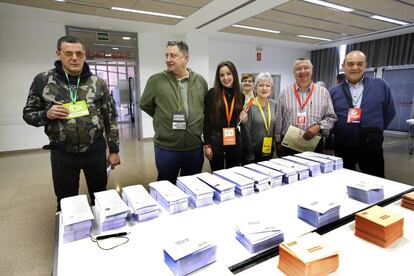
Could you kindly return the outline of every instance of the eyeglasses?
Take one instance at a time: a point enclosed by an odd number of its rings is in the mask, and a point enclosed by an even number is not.
[[[85,54],[84,52],[80,51],[74,52],[70,51],[66,51],[62,52],[61,50],[61,52],[64,56],[68,58],[72,58],[74,54],[77,58],[81,59],[84,58]]]
[[[243,80],[242,83],[253,83],[253,81],[251,80]]]

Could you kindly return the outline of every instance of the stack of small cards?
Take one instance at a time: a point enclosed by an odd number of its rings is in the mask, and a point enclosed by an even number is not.
[[[214,245],[210,242],[202,238],[196,237],[187,237],[182,239],[178,240],[167,246],[164,250],[164,262],[168,265],[175,275],[185,275],[190,273],[213,262],[215,262],[216,258],[216,245]]]
[[[150,193],[153,198],[165,209],[171,214],[172,214],[184,211],[188,209],[188,200],[189,196],[170,182],[166,180],[161,181],[153,182],[149,184],[150,188]]]
[[[401,206],[407,208],[414,210],[414,192],[410,192],[412,193],[408,193],[402,196]]]
[[[158,216],[160,211],[160,208],[154,199],[153,199],[142,185],[132,185],[134,186],[129,186],[122,188],[122,198],[129,207],[130,208],[129,219],[136,221],[141,221],[148,220],[154,218]]]
[[[244,166],[244,167],[255,171],[268,176],[271,178],[271,182],[270,187],[274,188],[275,187],[279,186],[282,184],[282,180],[284,173],[272,169],[264,166],[259,165],[259,164],[252,163]]]
[[[338,220],[340,216],[340,206],[338,202],[332,201],[314,200],[316,201],[305,202],[298,204],[298,217],[303,220],[309,223],[313,226],[318,228],[334,221]]]
[[[176,185],[187,194],[190,196],[189,200],[192,207],[196,208],[212,204],[213,200],[214,190],[209,186],[192,174],[191,176],[186,176],[178,177],[177,180]]]
[[[310,176],[314,177],[321,174],[321,164],[317,162],[295,156],[285,156],[282,158],[308,167]]]
[[[63,231],[63,241],[66,242],[74,241],[88,237],[90,233],[92,225],[92,221],[94,217],[90,207],[88,203],[86,195],[79,195],[61,199],[60,205],[61,203],[62,224],[64,228]]]
[[[359,212],[355,215],[355,235],[366,240],[376,244],[382,247],[387,247],[398,239],[403,236],[403,230],[404,218],[385,209],[376,205],[370,208],[363,211]]]
[[[306,166],[299,164],[283,158],[274,158],[276,159],[272,159],[269,161],[283,166],[289,167],[297,171],[298,173],[298,178],[299,180],[303,180],[309,177],[310,175],[310,169]]]
[[[258,163],[259,165],[267,167],[281,172],[284,174],[282,178],[282,182],[285,184],[290,184],[297,181],[298,179],[298,172],[294,169],[290,167],[284,166],[268,161],[263,161]]]
[[[334,164],[335,162],[329,159],[314,155],[312,152],[302,152],[304,153],[295,154],[295,156],[317,162],[321,164],[321,172],[324,173],[328,173],[333,171]]]
[[[284,240],[284,235],[282,231],[276,226],[272,223],[256,220],[258,221],[250,221],[244,222],[236,226],[236,238],[252,253],[256,253],[256,252],[271,248],[276,246]]]
[[[214,189],[214,194],[213,198],[218,201],[222,201],[229,200],[235,198],[235,187],[236,185],[228,181],[224,180],[224,179],[213,174],[211,174],[207,172],[202,173],[194,175],[212,188]]]
[[[271,180],[269,176],[250,170],[244,167],[238,166],[232,168],[228,170],[230,170],[235,173],[243,176],[250,179],[254,182],[254,189],[259,192],[269,189],[270,187]]]
[[[108,190],[94,193],[97,213],[97,221],[101,227],[102,231],[106,231],[122,227],[126,225],[126,219],[129,211],[129,207],[126,204],[121,198],[116,190],[112,189]]]
[[[222,178],[231,182],[236,185],[235,190],[236,193],[241,196],[245,196],[254,193],[254,181],[241,175],[235,173],[227,169],[222,169],[224,170],[220,170],[214,171],[214,174],[217,175]]]
[[[321,275],[327,275],[337,270],[339,263],[339,255],[338,251],[330,246],[324,241],[323,237],[316,233],[311,232],[300,237],[293,241],[288,242],[284,242],[279,245],[279,259],[278,268],[287,275],[302,275],[306,276]]]
[[[315,156],[330,160],[334,162],[333,165],[333,170],[338,170],[343,168],[343,159],[340,157],[335,156],[326,154],[319,153],[307,151],[308,152],[304,152],[301,154],[306,155]]]
[[[348,196],[353,199],[367,204],[372,204],[384,199],[384,191],[382,186],[378,184],[372,183],[366,183],[362,181],[356,183],[348,184],[347,187]]]

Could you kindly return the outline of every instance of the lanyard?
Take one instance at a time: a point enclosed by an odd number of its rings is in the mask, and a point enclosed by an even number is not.
[[[267,101],[268,117],[268,123],[267,123],[265,115],[261,106],[256,97],[256,103],[259,108],[262,117],[264,122],[265,128],[268,134],[269,136],[270,134],[269,132],[271,119],[270,105],[269,101]]]
[[[353,98],[352,97],[352,101],[354,108],[356,106],[362,96],[363,92],[362,94],[362,90],[361,92],[357,99],[356,100],[355,102]]]
[[[77,77],[77,81],[76,90],[74,91],[72,90],[72,86],[70,82],[69,78],[66,72],[65,71],[65,75],[68,82],[68,86],[70,94],[70,97],[73,104],[75,104],[77,99],[77,94],[79,86],[80,80],[80,76]]]
[[[228,127],[230,127],[230,123],[232,116],[234,110],[235,96],[233,96],[231,106],[229,111],[227,100],[223,89],[222,94],[223,99],[225,106],[226,116],[228,124]]]
[[[306,106],[314,90],[314,83],[312,83],[312,86],[310,91],[303,104],[302,106],[301,100],[299,96],[298,90],[300,89],[295,85],[297,84],[294,84],[294,87],[295,95],[301,109],[302,112],[303,110]]]

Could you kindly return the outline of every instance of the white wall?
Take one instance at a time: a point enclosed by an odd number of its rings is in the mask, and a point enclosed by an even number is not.
[[[0,41],[1,45],[0,58],[0,94],[1,98],[0,105],[0,152],[14,150],[38,148],[49,142],[42,128],[36,128],[26,125],[22,118],[22,110],[26,100],[30,85],[34,77],[38,73],[52,68],[55,57],[56,40],[61,36],[65,35],[65,25],[130,32],[138,32],[139,74],[140,93],[142,93],[149,76],[165,69],[164,52],[166,41],[170,39],[184,39],[189,43],[190,51],[190,67],[206,77],[207,82],[212,85],[217,64],[224,59],[232,60],[236,65],[240,73],[245,72],[256,72],[267,71],[273,74],[282,74],[282,87],[293,81],[292,70],[292,63],[295,57],[309,56],[309,52],[304,50],[296,50],[271,46],[263,46],[263,58],[261,62],[256,62],[256,45],[254,39],[247,43],[237,43],[219,38],[212,38],[202,34],[182,34],[176,33],[174,26],[168,26],[61,12],[0,3]],[[153,137],[152,119],[143,112],[142,117],[142,133],[144,138]]]

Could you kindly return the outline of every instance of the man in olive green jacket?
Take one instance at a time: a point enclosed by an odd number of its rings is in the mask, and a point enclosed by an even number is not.
[[[182,176],[195,174],[201,172],[204,160],[201,136],[203,128],[204,99],[208,90],[206,81],[202,76],[187,68],[189,57],[188,47],[186,43],[181,41],[169,41],[167,45],[165,54],[166,60],[167,70],[151,76],[148,80],[140,102],[140,108],[153,118],[155,158],[158,175],[157,180],[168,180],[174,184],[179,173]]]

